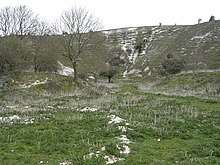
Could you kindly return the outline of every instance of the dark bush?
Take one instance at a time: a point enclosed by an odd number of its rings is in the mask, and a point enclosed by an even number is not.
[[[209,22],[212,21],[216,20],[214,19],[216,18],[212,15],[209,20]]]
[[[18,38],[14,37],[3,37],[5,38],[0,38],[0,73],[2,73],[7,74],[11,72],[20,70],[24,69],[24,65],[27,61],[26,62],[26,57],[27,57],[29,53],[26,47],[25,46]]]
[[[115,69],[110,69],[110,70],[103,72],[100,73],[100,76],[107,77],[108,78],[108,82],[111,83],[112,82],[111,79],[117,74],[117,70]]]
[[[175,74],[181,71],[184,67],[185,62],[184,61],[180,59],[174,58],[172,54],[168,54],[166,59],[163,61],[162,62],[162,66],[165,72],[169,74]]]
[[[142,50],[143,46],[143,45],[144,44],[140,43],[135,46],[135,50],[139,52],[137,53],[140,54]]]
[[[127,54],[131,54],[132,52],[132,50],[130,49],[126,49]]]
[[[42,54],[43,55],[38,55],[40,56],[36,58],[38,58],[36,61],[36,71],[43,72],[56,72],[58,68],[58,64],[56,59],[55,58],[48,55]]]
[[[112,58],[111,58],[108,63],[112,66],[124,66],[122,65],[126,64],[126,60],[119,57],[120,56],[116,56]]]
[[[49,81],[43,85],[43,89],[49,92],[54,93],[58,92],[63,90],[62,86],[59,84],[53,81]]]

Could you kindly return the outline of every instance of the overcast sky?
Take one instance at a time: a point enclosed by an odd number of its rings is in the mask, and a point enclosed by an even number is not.
[[[220,0],[0,0],[0,7],[11,6],[26,5],[30,7],[34,12],[39,14],[40,17],[45,19],[51,21],[60,17],[62,11],[67,10],[71,8],[71,6],[82,6],[92,12],[95,16],[100,18],[102,21],[105,29],[119,28],[126,27],[147,26],[151,26],[158,25],[160,21],[164,25],[175,25],[173,24],[184,25],[195,24],[198,22],[198,18],[201,18],[203,23],[204,22],[208,21],[211,15],[215,15],[215,19],[220,19]]]

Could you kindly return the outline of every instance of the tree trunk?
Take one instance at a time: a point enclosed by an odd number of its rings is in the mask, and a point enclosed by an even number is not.
[[[78,83],[78,73],[77,66],[77,62],[72,62],[73,69],[74,71],[74,75],[73,80],[77,85]]]
[[[108,83],[111,83],[111,76],[108,76]]]
[[[33,62],[33,66],[34,72],[37,72],[38,70],[36,59],[34,58]]]

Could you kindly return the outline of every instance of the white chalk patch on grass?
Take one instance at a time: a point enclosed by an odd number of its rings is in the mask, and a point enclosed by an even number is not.
[[[130,148],[128,146],[124,145],[123,146],[124,150],[120,152],[123,154],[124,154],[128,155],[130,152]]]
[[[12,115],[14,116],[4,117],[0,117],[0,122],[3,123],[8,123],[13,124],[13,123],[28,124],[33,124],[35,120],[35,118],[22,118],[16,115]]]
[[[123,74],[123,78],[127,77],[128,75],[128,70],[125,70]]]
[[[55,107],[48,105],[47,108],[52,109]]]
[[[9,120],[19,120],[21,118],[19,116],[15,115],[8,117]]]
[[[109,116],[110,118],[110,122],[109,120],[108,124],[113,124],[111,123],[115,124],[120,123],[125,121],[125,120],[115,115],[111,115]]]
[[[128,128],[124,126],[118,126],[118,129],[122,131],[123,132],[127,132]]]
[[[21,118],[19,116],[15,115],[11,116],[5,117],[0,117],[0,122],[3,123],[8,123],[13,124],[15,122],[19,121]]]
[[[135,68],[131,70],[128,72],[128,75],[137,74],[141,74],[142,72],[143,71],[139,69],[135,69]]]
[[[90,153],[87,155],[83,156],[84,159],[90,159],[95,155],[92,151],[92,153]]]
[[[127,155],[130,154],[131,151],[128,145],[128,144],[132,143],[127,137],[126,135],[120,135],[119,137],[115,137],[119,140],[118,145],[116,145],[116,146],[120,153],[121,154]],[[121,123],[125,125],[123,126],[118,126],[118,129],[122,131],[122,132],[126,132],[128,130],[133,130],[129,128],[128,129],[129,123],[126,122],[126,120],[119,117],[115,115],[109,115],[110,121],[109,120],[108,124],[117,124]],[[103,158],[105,159],[105,163],[108,164],[113,164],[119,161],[122,161],[126,159],[122,158],[119,158],[113,155],[105,155]],[[92,159],[94,157],[98,157],[104,154],[106,150],[106,147],[102,147],[99,151],[89,153],[89,154],[82,157],[85,159]],[[85,111],[89,111],[90,108],[87,107],[80,110],[80,111],[85,112]]]
[[[202,39],[210,35],[210,32],[206,33],[205,35],[201,36],[195,36],[191,38],[191,40],[198,39]]]
[[[27,116],[28,117],[20,117],[16,115],[12,115],[14,116],[2,117],[0,117],[0,123],[11,124],[17,123],[20,124],[33,124],[35,122],[35,118],[31,118]]]
[[[72,165],[72,162],[68,161],[64,161],[64,162],[59,163],[59,165]]]
[[[96,151],[96,153],[92,153],[94,152],[88,154],[88,155],[83,156],[83,159],[91,159],[95,156],[97,158],[98,158],[101,152],[102,151]]]
[[[35,120],[35,118],[28,118],[26,119],[25,119],[19,123],[23,124],[33,124]]]
[[[104,156],[105,161],[106,159],[106,164],[112,164],[117,162],[118,161],[126,160],[123,158],[118,158],[112,155],[109,156]]]
[[[116,138],[121,141],[122,144],[128,144],[132,143],[127,137],[126,135],[119,135],[121,136],[117,137]]]
[[[73,68],[68,67],[64,66],[61,62],[58,61],[59,67],[61,69],[58,70],[58,74],[66,76],[73,76],[74,70]]]
[[[127,145],[123,145],[121,148],[118,144],[116,147],[117,147],[121,154],[129,155],[128,154],[130,153],[130,149]],[[123,148],[123,149],[122,150],[122,148]]]
[[[6,108],[8,108],[13,109],[18,107],[16,106],[6,106]]]
[[[107,148],[103,147],[102,146],[101,151],[105,151],[106,149]]]
[[[38,80],[34,80],[36,81],[32,83],[27,85],[28,84],[24,84],[20,85],[20,87],[25,89],[30,88],[33,86],[40,85],[47,83],[48,78],[46,78],[46,79],[42,81]]]
[[[90,79],[95,80],[95,78],[96,77],[92,76],[87,77]]]
[[[95,108],[86,107],[82,109],[81,108],[80,112],[94,112],[98,110],[99,109]]]
[[[126,122],[126,126],[117,126],[119,127],[117,128],[123,132],[127,132],[129,130],[134,130],[132,129],[127,127],[125,127],[129,125],[129,123],[127,123]]]
[[[146,72],[150,70],[148,66],[144,69],[144,72]]]

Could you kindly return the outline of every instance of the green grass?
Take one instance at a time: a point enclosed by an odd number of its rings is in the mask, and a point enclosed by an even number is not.
[[[220,72],[215,71],[217,72],[201,72],[187,73],[183,73],[171,76],[171,77],[154,85],[154,90],[160,93],[160,92],[165,93],[172,95],[192,96],[196,96],[204,98],[211,98],[219,101],[220,97],[219,98],[220,86],[219,82],[220,78]]]
[[[25,91],[19,91],[20,98],[13,104],[21,106],[14,109],[6,108],[12,96],[2,96],[0,107],[5,110],[0,112],[0,116],[10,116],[17,115],[22,118],[35,118],[34,124],[23,124],[20,120],[13,124],[1,123],[0,128],[0,164],[5,165],[12,164],[40,164],[41,160],[45,164],[58,164],[65,161],[73,162],[71,164],[105,164],[104,156],[111,155],[125,159],[114,164],[203,164],[220,164],[220,119],[220,103],[215,100],[210,100],[192,97],[168,96],[155,94],[143,93],[132,81],[128,80],[117,86],[116,92],[106,94],[98,91],[99,87],[91,89],[97,91],[93,93],[82,89],[79,93],[74,95],[55,93],[49,95],[30,93],[28,98]],[[116,145],[123,146],[116,137],[124,134],[133,142],[128,145],[131,150],[130,155],[121,154]],[[109,115],[113,114],[127,121],[117,124],[109,124]],[[80,112],[79,110],[85,107],[91,107],[99,109],[95,112]],[[130,130],[126,132],[121,132],[117,126],[125,126],[125,122],[129,123]],[[88,154],[97,152],[100,151],[99,157],[94,156],[84,159]],[[28,106],[29,111],[20,111]],[[105,147],[105,151],[101,151],[101,147]]]
[[[196,88],[200,87],[209,83],[211,83],[216,80],[220,77],[220,72],[213,72],[211,73],[206,72],[202,73],[194,73],[182,74],[176,75],[165,81],[164,81],[162,85],[169,87],[178,86],[176,85],[183,86],[188,86],[190,88]]]
[[[102,115],[98,114],[73,112],[68,111],[62,112],[51,112],[54,117],[49,120],[38,120],[36,123],[28,125],[15,124],[10,126],[2,125],[1,128],[1,152],[1,158],[0,160],[1,164],[16,164],[18,163],[25,164],[29,161],[32,164],[38,164],[41,160],[45,160],[49,161],[49,164],[56,164],[60,161],[69,160],[74,162],[76,158],[82,159],[84,155],[85,155],[92,149],[100,148],[102,144],[108,144],[109,139],[114,135],[111,129],[105,129],[106,117]],[[102,136],[106,137],[104,140]]]

